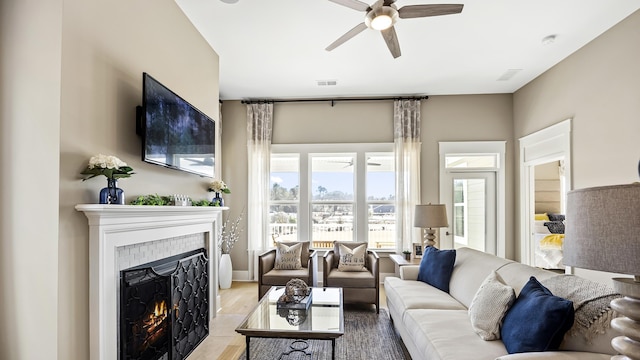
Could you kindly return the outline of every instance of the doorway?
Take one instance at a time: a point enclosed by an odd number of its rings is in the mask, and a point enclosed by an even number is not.
[[[505,160],[506,141],[489,141],[485,142],[440,142],[440,203],[445,204],[450,227],[441,229],[439,239],[442,248],[453,248],[468,247],[499,256],[505,257]]]
[[[571,167],[570,144],[571,120],[568,119],[557,124],[520,138],[520,192],[519,196],[520,204],[520,262],[528,265],[551,268],[561,268],[562,253],[556,251],[553,255],[554,266],[546,264],[540,257],[539,243],[545,229],[536,218],[536,213],[539,218],[542,214],[557,213],[564,214],[564,206],[567,192],[571,189]],[[558,176],[540,175],[553,173],[554,169],[558,172]]]

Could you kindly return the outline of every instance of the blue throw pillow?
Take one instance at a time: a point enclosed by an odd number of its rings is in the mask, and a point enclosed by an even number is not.
[[[425,249],[419,268],[419,272],[417,280],[424,282],[445,292],[449,293],[449,284],[455,261],[456,255],[456,250],[439,250],[431,246],[425,247]]]
[[[553,295],[550,291],[538,282],[536,278],[532,276],[522,290],[514,303],[505,316],[501,331],[501,336],[506,349],[510,354],[517,353],[557,350],[561,343],[566,332],[572,327],[574,320],[574,313],[573,302]]]

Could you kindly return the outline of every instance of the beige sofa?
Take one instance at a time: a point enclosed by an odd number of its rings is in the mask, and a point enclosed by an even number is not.
[[[432,360],[444,359],[455,360],[472,359],[476,360],[557,359],[574,359],[578,360],[609,359],[614,350],[610,345],[611,338],[618,335],[608,327],[603,334],[594,335],[588,342],[585,337],[570,330],[565,336],[559,351],[508,354],[501,340],[483,341],[474,331],[468,315],[468,308],[478,289],[486,277],[495,270],[509,286],[513,287],[517,295],[532,275],[542,283],[554,276],[561,276],[556,273],[532,267],[467,248],[457,249],[455,265],[450,281],[450,293],[448,294],[421,281],[417,281],[419,266],[401,266],[401,277],[386,277],[384,284],[387,304],[391,318],[413,360],[427,359]]]

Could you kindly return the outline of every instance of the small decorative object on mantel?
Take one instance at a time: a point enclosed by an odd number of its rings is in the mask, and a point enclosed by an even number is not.
[[[295,278],[288,281],[285,287],[285,290],[283,294],[277,301],[277,309],[308,309],[311,303],[311,299],[312,289],[301,279]]]
[[[192,202],[189,196],[185,195],[178,194],[174,194],[172,197],[174,206],[190,206]]]
[[[230,256],[230,252],[234,245],[239,240],[239,236],[242,231],[239,225],[242,219],[243,213],[242,211],[239,216],[231,224],[229,217],[225,220],[220,229],[218,236],[218,248],[221,254],[219,273],[219,287],[222,289],[227,289],[231,287],[232,279],[232,264]]]
[[[231,192],[225,182],[219,179],[217,179],[209,183],[207,191],[216,193],[212,199],[211,204],[213,206],[224,206],[224,201],[222,197],[221,198],[221,193],[230,194]]]
[[[133,169],[124,162],[115,156],[99,154],[90,158],[89,163],[85,170],[80,173],[86,176],[83,181],[90,179],[97,176],[102,175],[107,178],[107,187],[100,191],[99,204],[124,204],[124,191],[117,187],[117,180],[121,178],[129,178],[133,173]]]

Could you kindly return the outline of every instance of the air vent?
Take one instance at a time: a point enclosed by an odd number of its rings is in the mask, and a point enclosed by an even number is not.
[[[317,85],[320,86],[333,86],[337,85],[337,80],[317,80]]]
[[[519,72],[523,70],[521,69],[509,69],[503,73],[497,80],[498,81],[505,81],[509,80]]]

